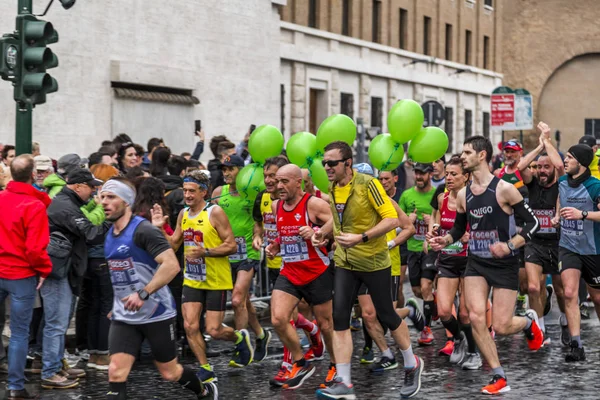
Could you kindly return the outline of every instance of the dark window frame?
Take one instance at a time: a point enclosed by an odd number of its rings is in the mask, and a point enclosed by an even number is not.
[[[483,69],[490,69],[489,61],[490,59],[490,37],[485,35],[484,34],[483,41]]]
[[[351,0],[343,0],[342,7],[342,35],[349,36],[350,36],[351,16]]]
[[[472,110],[468,109],[464,109],[465,129],[465,139],[469,137],[473,136],[473,114]]]
[[[383,105],[383,98],[381,97],[373,96],[370,98],[371,102],[371,116],[370,127],[376,127],[383,128],[383,124],[384,122],[383,118],[384,114]]]
[[[466,65],[472,65],[472,53],[471,49],[472,45],[472,32],[469,30],[465,30],[465,60],[464,60]]]
[[[372,42],[377,43],[381,43],[381,19],[382,15],[381,2],[380,0],[373,0],[372,3]]]
[[[317,28],[317,20],[318,6],[319,0],[309,0],[308,19],[308,27],[315,28]]]
[[[482,114],[483,132],[483,136],[489,139],[490,137],[490,124],[491,122],[490,117],[490,113],[488,112],[483,112]]]
[[[352,93],[347,93],[341,92],[340,95],[340,113],[346,115],[352,119],[354,119],[354,94]]]
[[[445,24],[445,59],[449,61],[452,61],[453,42],[453,28],[452,24]]]
[[[408,37],[408,10],[399,7],[399,49],[407,49]]]
[[[431,17],[424,16],[423,21],[423,54],[427,55],[431,55],[432,48],[431,44],[432,38],[432,21]]]
[[[454,145],[453,141],[454,131],[454,109],[451,107],[445,107],[444,112],[445,110],[445,126],[444,124],[445,131],[448,137],[449,145],[450,149],[452,150],[451,153],[454,153]]]

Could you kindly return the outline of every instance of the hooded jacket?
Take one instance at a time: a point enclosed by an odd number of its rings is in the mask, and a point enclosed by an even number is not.
[[[44,278],[48,276],[52,269],[52,265],[47,252],[47,247],[49,243],[49,224],[46,210],[51,201],[47,194],[39,191],[31,185],[26,183],[10,181],[4,191],[0,192],[0,247],[0,278],[12,280],[23,279],[38,275]]]
[[[62,189],[66,185],[66,181],[63,177],[56,173],[54,173],[45,178],[43,182],[43,186],[47,189],[48,195],[51,199],[55,197]]]

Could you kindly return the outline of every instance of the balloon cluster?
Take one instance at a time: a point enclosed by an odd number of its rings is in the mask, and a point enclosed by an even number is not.
[[[404,157],[404,149],[402,145],[409,142],[408,156],[411,160],[422,163],[430,163],[439,159],[445,154],[448,148],[448,138],[445,132],[437,127],[429,127],[423,128],[424,114],[421,106],[413,100],[406,99],[398,101],[391,109],[387,118],[389,133],[380,134],[371,141],[368,152],[371,163],[377,169],[381,171],[388,171],[396,169],[401,163]]]
[[[352,146],[356,138],[356,126],[353,120],[347,116],[342,114],[334,114],[324,120],[318,129],[316,136],[309,132],[299,132],[291,136],[287,144],[286,149],[289,160],[294,164],[309,170],[309,174],[315,186],[324,193],[328,193],[329,181],[325,170],[322,164],[322,158],[324,154],[324,150],[327,145],[335,141],[342,141]]]

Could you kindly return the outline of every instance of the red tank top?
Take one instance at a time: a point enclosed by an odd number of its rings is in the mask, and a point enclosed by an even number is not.
[[[456,210],[450,210],[448,206],[450,192],[446,192],[444,195],[442,205],[440,211],[440,236],[446,236],[455,224],[456,214]],[[460,240],[452,244],[441,250],[442,254],[465,257],[467,254],[468,243],[461,243]]]
[[[308,215],[307,204],[311,196],[309,194],[305,194],[302,199],[292,211],[288,211],[283,208],[284,201],[279,201],[277,208],[277,230],[279,234],[281,256],[283,261],[283,265],[280,274],[286,277],[293,285],[300,286],[308,284],[328,269],[329,261],[326,248],[315,248],[312,244],[310,240],[304,240],[299,234],[299,228],[303,226],[312,226]]]

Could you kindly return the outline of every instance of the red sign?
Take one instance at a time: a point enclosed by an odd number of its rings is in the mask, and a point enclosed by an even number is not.
[[[510,129],[514,125],[515,119],[515,94],[492,94],[491,99],[491,126],[497,127],[501,127],[505,129]]]

